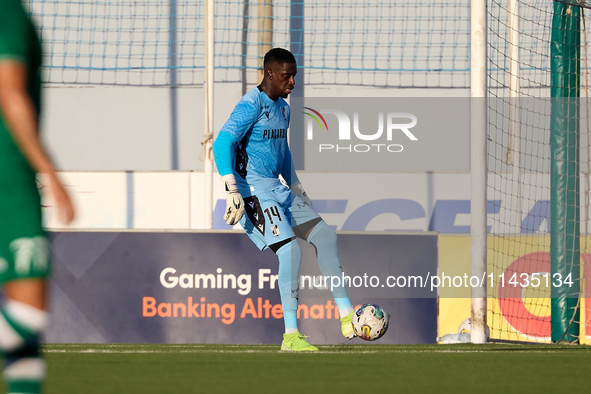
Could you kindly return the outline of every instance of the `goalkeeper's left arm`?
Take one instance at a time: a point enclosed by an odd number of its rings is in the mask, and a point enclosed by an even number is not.
[[[232,164],[231,154],[233,145],[238,142],[229,134],[223,131],[219,133],[213,146],[214,158],[219,174],[222,176],[227,194],[226,201],[226,208],[224,218],[229,225],[233,225],[239,222],[244,213],[244,201],[238,189],[236,181],[231,168]]]

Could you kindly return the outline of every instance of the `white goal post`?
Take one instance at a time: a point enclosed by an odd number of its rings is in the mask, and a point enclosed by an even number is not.
[[[486,98],[487,76],[487,21],[487,13],[486,0],[471,0],[471,183],[471,275],[481,278],[485,273],[486,269],[487,241],[487,105]],[[487,341],[486,331],[487,323],[487,301],[486,286],[471,289],[471,342],[481,344]]]

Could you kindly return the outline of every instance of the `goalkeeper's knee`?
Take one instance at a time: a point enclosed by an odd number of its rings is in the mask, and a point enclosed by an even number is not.
[[[0,310],[0,353],[4,360],[3,378],[8,383],[8,393],[39,393],[41,382],[45,376],[46,372],[45,362],[41,357],[39,350],[39,335],[47,323],[47,312],[17,301],[7,300]]]
[[[319,261],[324,258],[335,259],[338,261],[337,243],[337,236],[334,230],[329,227],[324,221],[320,221],[312,230],[306,241],[310,242],[315,247],[317,256]],[[338,263],[337,267],[341,265]]]

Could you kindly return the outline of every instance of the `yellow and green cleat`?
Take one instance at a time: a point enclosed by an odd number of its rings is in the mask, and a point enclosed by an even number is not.
[[[309,352],[318,351],[318,348],[310,344],[306,340],[307,336],[302,335],[298,331],[290,334],[283,334],[283,340],[281,346],[281,351],[300,351]]]
[[[340,319],[341,321],[341,330],[344,337],[350,339],[350,340],[357,336],[352,325],[352,318],[355,311],[352,311],[352,312],[345,316]]]

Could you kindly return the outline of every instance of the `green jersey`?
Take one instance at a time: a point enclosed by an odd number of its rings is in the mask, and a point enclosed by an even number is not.
[[[20,0],[0,0],[0,61],[7,59],[23,62],[28,68],[28,91],[38,114],[40,110],[40,96],[41,84],[39,71],[41,63],[41,45],[33,24],[28,14],[24,9]],[[34,176],[34,173],[15,144],[7,128],[6,122],[0,113],[0,181]]]
[[[0,284],[16,279],[35,278],[43,278],[48,275],[49,266],[47,240],[42,225],[40,197],[36,182],[35,173],[26,160],[15,143],[9,131],[8,127],[0,112]],[[35,106],[38,116],[40,105],[40,82],[39,69],[41,62],[41,50],[40,43],[31,19],[19,0],[0,0],[0,63],[6,59],[21,62],[28,67],[28,92]]]

